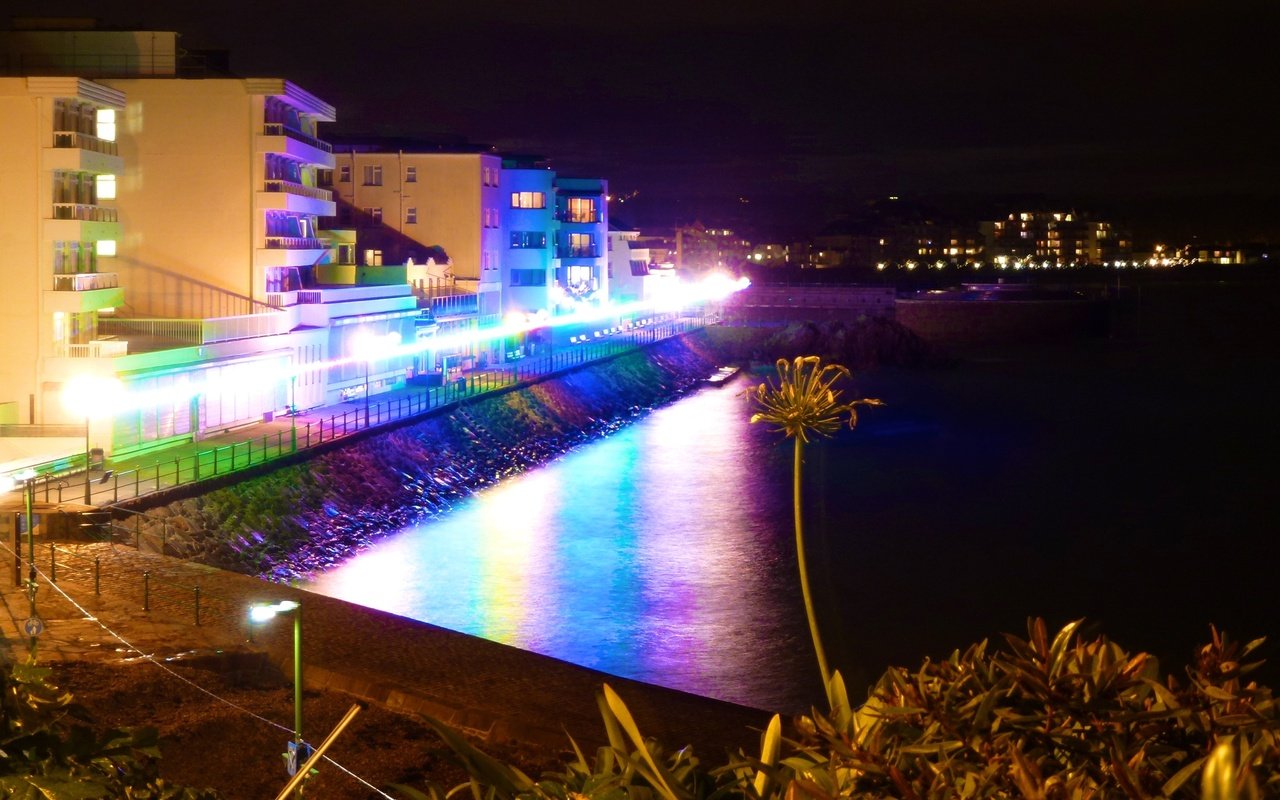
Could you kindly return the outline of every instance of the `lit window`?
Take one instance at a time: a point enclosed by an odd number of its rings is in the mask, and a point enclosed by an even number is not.
[[[105,174],[96,176],[96,191],[98,199],[111,199],[116,197],[116,175]]]
[[[416,166],[407,166],[406,169],[405,182],[409,183],[416,182],[417,174]]]
[[[406,218],[405,220],[406,224],[417,224],[417,208],[408,208],[406,211]]]
[[[103,257],[114,257],[117,253],[117,244],[115,240],[98,240],[96,243],[96,251],[98,256]]]
[[[513,192],[511,198],[511,207],[525,209],[542,209],[546,207],[546,195],[542,192]]]
[[[115,141],[116,137],[116,118],[114,109],[99,109],[96,113],[96,136],[101,139],[108,141]]]
[[[598,221],[595,199],[589,198],[568,197],[566,204],[563,220],[567,222],[580,223],[589,223]]]

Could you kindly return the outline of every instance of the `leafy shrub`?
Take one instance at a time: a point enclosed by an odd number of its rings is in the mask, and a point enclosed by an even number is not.
[[[832,711],[796,717],[790,737],[782,737],[777,715],[765,733],[759,758],[742,754],[715,768],[704,767],[687,748],[672,753],[641,736],[620,698],[606,686],[600,704],[610,742],[590,763],[577,748],[564,770],[536,781],[485,756],[441,723],[433,723],[470,771],[473,796],[509,800],[666,800],[882,798],[1035,798],[1073,800],[1088,798],[1195,798],[1201,793],[1215,800],[1280,796],[1280,718],[1270,690],[1246,679],[1260,664],[1244,660],[1262,643],[1260,639],[1241,645],[1214,631],[1182,679],[1161,675],[1156,659],[1145,653],[1130,654],[1104,637],[1081,640],[1078,621],[1067,625],[1050,641],[1043,620],[1030,620],[1026,639],[1006,634],[1002,650],[981,642],[940,662],[927,661],[916,671],[893,667],[880,678],[863,706],[852,708],[838,672],[829,686]],[[431,785],[426,793],[401,788],[409,797],[442,799],[445,790]]]
[[[158,776],[159,751],[154,729],[94,731],[88,724],[84,712],[72,703],[72,696],[49,683],[50,669],[36,666],[34,662],[14,664],[0,673],[0,797],[57,800],[82,800],[88,798],[131,798],[135,800],[218,800],[217,792],[170,786]]]

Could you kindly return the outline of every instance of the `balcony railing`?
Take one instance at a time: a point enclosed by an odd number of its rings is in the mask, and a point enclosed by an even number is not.
[[[118,274],[109,272],[94,273],[54,274],[54,291],[88,291],[102,289],[117,288],[119,285]]]
[[[327,249],[328,245],[325,241],[316,238],[298,237],[268,236],[266,242],[266,249],[285,249],[289,250],[308,249]]]
[[[440,318],[474,314],[478,313],[478,297],[474,294],[458,294],[454,295],[437,296],[430,299],[429,309],[433,317]]]
[[[118,155],[118,147],[116,142],[103,139],[89,134],[72,131],[54,131],[54,148],[75,148],[88,150],[112,156]]]
[[[274,309],[266,312],[205,319],[155,319],[121,318],[100,320],[99,332],[125,337],[136,343],[135,351],[144,352],[282,334],[292,330],[294,318],[287,312]]]
[[[54,356],[70,358],[112,358],[127,355],[129,342],[125,340],[105,339],[107,340],[95,340],[88,343],[79,344],[63,343],[54,347]]]
[[[308,186],[294,182],[285,180],[267,179],[265,183],[265,190],[269,192],[282,192],[325,201],[333,201],[332,191]]]
[[[556,220],[565,223],[576,223],[591,224],[601,222],[601,214],[598,212],[587,213],[583,212],[576,213],[568,211],[561,211],[556,214]]]
[[[74,220],[98,222],[118,222],[117,209],[90,204],[72,203],[54,203],[54,219],[65,220]]]
[[[600,252],[599,247],[594,244],[589,246],[561,246],[557,248],[557,258],[598,258]]]
[[[332,153],[332,146],[328,143],[310,136],[281,123],[265,123],[264,128],[264,135],[282,135],[304,143],[328,153]]]

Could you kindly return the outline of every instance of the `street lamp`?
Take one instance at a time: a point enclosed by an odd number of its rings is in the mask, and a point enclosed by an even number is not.
[[[397,332],[392,332],[382,335],[374,334],[366,330],[359,330],[352,337],[352,350],[356,359],[364,362],[364,409],[365,427],[369,427],[370,407],[370,391],[369,382],[371,361],[390,356],[392,352],[401,342],[401,335]]]
[[[68,380],[62,390],[61,398],[64,408],[76,416],[84,419],[85,452],[84,501],[86,505],[92,505],[90,474],[91,460],[90,428],[92,419],[113,416],[124,392],[124,385],[116,377],[91,374],[80,374]]]
[[[279,614],[292,612],[294,616],[293,640],[294,682],[294,758],[300,757],[303,742],[302,733],[302,689],[303,683],[302,650],[301,605],[298,601],[285,600],[275,603],[256,603],[249,608],[249,620],[251,625],[268,621]]]

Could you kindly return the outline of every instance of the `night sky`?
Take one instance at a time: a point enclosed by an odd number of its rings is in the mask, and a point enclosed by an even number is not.
[[[763,239],[809,235],[837,216],[887,194],[918,198],[940,210],[978,219],[1006,202],[1035,202],[1096,209],[1131,224],[1138,238],[1280,238],[1280,96],[1275,40],[1280,4],[1216,2],[899,2],[711,2],[575,3],[489,0],[403,3],[272,3],[228,0],[214,4],[59,2],[59,14],[97,16],[108,25],[178,30],[188,48],[228,48],[237,74],[287,76],[338,106],[339,120],[329,133],[411,135],[493,144],[501,150],[542,153],[562,172],[606,176],[616,197],[634,195],[612,213],[642,226],[693,220],[739,226]],[[11,15],[48,15],[47,1],[16,0]]]

